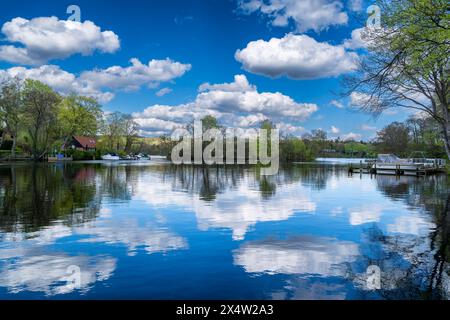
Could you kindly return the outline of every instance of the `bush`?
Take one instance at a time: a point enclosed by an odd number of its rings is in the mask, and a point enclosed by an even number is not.
[[[0,148],[0,150],[10,150],[12,149],[13,141],[11,140],[5,140],[1,143]]]
[[[280,147],[280,161],[310,161],[315,159],[315,155],[312,149],[308,146],[301,140],[297,138],[289,138],[281,142]]]
[[[125,157],[127,154],[125,151],[121,150],[117,152],[116,153],[121,157]]]
[[[98,160],[102,158],[100,157],[106,153],[100,150],[96,150],[94,156],[95,154],[95,159]]]
[[[88,151],[74,150],[67,155],[72,156],[73,160],[94,160],[95,157],[96,159],[96,155],[95,151]]]
[[[9,150],[0,150],[0,159],[9,157],[11,153]]]

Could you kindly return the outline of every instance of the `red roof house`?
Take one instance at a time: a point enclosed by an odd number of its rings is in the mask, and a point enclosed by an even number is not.
[[[75,149],[85,151],[92,151],[96,150],[96,139],[92,137],[80,136],[73,136],[71,140],[66,144],[65,148],[68,149]]]

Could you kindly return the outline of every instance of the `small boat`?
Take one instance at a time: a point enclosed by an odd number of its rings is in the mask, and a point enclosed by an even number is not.
[[[150,157],[147,155],[143,153],[140,153],[136,156],[138,160],[150,160]]]
[[[146,158],[141,154],[136,155],[130,154],[128,155],[123,156],[125,157],[121,157],[121,160],[135,160],[133,161],[140,160],[145,160]]]
[[[349,173],[357,172],[374,174],[397,175],[395,176],[406,175],[418,176],[439,173],[445,171],[446,161],[443,159],[431,159],[423,157],[419,158],[417,157],[413,158],[402,159],[393,154],[379,154],[377,159],[367,159],[364,165],[362,160],[359,167],[350,166]]]
[[[111,161],[115,161],[120,160],[120,157],[118,155],[112,154],[106,154],[101,157],[103,161],[104,160]]]
[[[441,170],[445,167],[445,160],[441,159],[412,158],[402,159],[392,154],[380,154],[377,159],[372,165],[372,170],[380,174],[412,175],[418,175],[437,172]]]

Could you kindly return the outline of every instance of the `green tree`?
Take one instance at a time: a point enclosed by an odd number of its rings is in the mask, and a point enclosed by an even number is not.
[[[207,115],[201,120],[202,122],[203,131],[207,131],[207,130],[216,128],[219,129],[220,127],[216,118],[215,117],[211,115]]]
[[[263,129],[267,130],[269,135],[270,135],[272,129],[275,129],[275,126],[272,121],[268,120],[265,120],[261,122],[260,128]]]
[[[286,161],[309,161],[314,160],[315,156],[312,151],[305,143],[305,142],[298,138],[294,137],[289,137],[281,140],[281,152],[280,156],[281,160]]]
[[[118,151],[120,144],[120,138],[125,135],[125,132],[123,122],[123,114],[119,112],[114,112],[105,116],[105,121],[103,125],[102,132],[106,136],[108,147],[110,151],[114,150]]]
[[[312,140],[312,145],[314,149],[315,153],[321,153],[327,146],[327,132],[321,129],[314,129],[316,130],[312,130],[310,138],[311,142]]]
[[[122,116],[122,122],[124,127],[123,130],[125,137],[125,151],[130,154],[133,143],[137,140],[135,139],[137,139],[140,126],[139,125],[130,114],[125,114],[123,115]]]
[[[101,108],[97,101],[94,99],[86,97],[74,95],[73,94],[63,98],[59,106],[58,117],[59,125],[64,142],[66,142],[73,136],[79,135],[86,136],[97,136],[98,124],[101,118],[102,113]]]
[[[61,100],[59,95],[53,91],[50,87],[36,80],[27,79],[25,82],[23,92],[23,100],[24,106],[23,115],[24,125],[31,140],[31,150],[34,161],[42,159],[48,151],[50,147],[57,137],[57,118],[58,104]]]
[[[411,134],[411,140],[410,147],[411,151],[423,151],[428,157],[439,158],[445,157],[444,144],[441,136],[439,132],[440,131],[439,124],[432,118],[425,115],[419,116],[412,116],[407,119],[405,123],[409,129]]]
[[[277,128],[276,127],[275,124],[271,121],[267,119],[263,121],[262,121],[260,125],[260,128],[267,131],[267,155],[272,154],[272,130]],[[259,155],[260,145],[260,140],[258,137],[257,146],[258,144],[257,150],[258,148],[258,153]]]
[[[203,133],[210,129],[217,128],[217,129],[221,129],[221,127],[218,123],[218,121],[215,117],[211,115],[207,115],[200,120],[202,125],[202,131]],[[194,128],[195,120],[191,121],[193,122],[187,124],[185,127],[188,132],[193,135],[194,133]]]
[[[405,155],[408,150],[408,146],[410,139],[409,129],[404,123],[394,122],[387,126],[379,132],[377,134],[378,149],[382,152],[390,153],[394,153],[400,155]]]
[[[352,141],[346,141],[344,145],[344,153],[349,154],[352,156],[366,157],[367,156],[373,154],[373,151],[368,144]]]
[[[320,129],[314,129],[316,130],[312,130],[312,140],[318,141],[319,142],[323,142],[327,140],[327,134],[324,130]]]
[[[346,79],[345,83],[348,89],[347,94],[358,92],[358,103],[362,109],[378,115],[388,108],[402,108],[418,110],[430,116],[439,124],[441,137],[444,141],[447,154],[450,158],[450,90],[449,68],[450,50],[450,17],[448,0],[377,0],[376,4],[380,7],[382,15],[382,28],[369,28],[362,34],[368,45],[368,54],[362,57],[357,73]]]
[[[13,142],[11,150],[11,157],[14,159],[17,142],[17,137],[19,133],[21,122],[21,118],[23,110],[22,92],[22,86],[21,82],[17,79],[12,79],[3,84],[0,91],[0,120],[5,126],[7,131],[11,134]]]

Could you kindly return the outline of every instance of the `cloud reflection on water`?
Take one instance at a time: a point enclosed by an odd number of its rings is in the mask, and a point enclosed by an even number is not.
[[[118,244],[127,246],[127,255],[135,256],[139,247],[141,247],[148,253],[166,252],[176,250],[188,248],[187,240],[163,228],[158,228],[149,223],[147,226],[141,226],[136,220],[119,218],[120,219],[95,221],[76,228],[73,232],[78,235],[84,235],[89,237],[79,240],[79,242],[98,243],[103,243],[111,245]]]
[[[105,255],[88,256],[86,255],[72,256],[62,253],[39,252],[39,248],[35,247],[31,249],[14,248],[15,254],[11,254],[11,250],[0,249],[0,259],[10,258],[10,260],[3,262],[0,271],[0,287],[6,287],[10,293],[18,293],[22,291],[41,292],[48,296],[60,294],[66,294],[76,290],[80,290],[80,292],[86,292],[95,282],[108,280],[112,275],[116,267],[117,259]],[[79,286],[75,287],[68,277],[72,274],[69,272],[72,265],[80,268],[81,273]]]
[[[246,243],[234,252],[234,263],[244,268],[246,272],[252,273],[285,274],[306,274],[326,276],[339,276],[345,274],[344,264],[353,262],[359,254],[358,244],[348,241],[340,241],[336,239],[310,236],[304,236],[281,240],[275,240],[271,239]]]
[[[316,204],[310,200],[306,193],[299,192],[298,186],[283,186],[278,189],[276,194],[271,197],[270,201],[264,201],[259,192],[248,188],[249,181],[242,181],[236,188],[230,189],[225,193],[218,193],[213,201],[208,202],[183,192],[178,192],[171,190],[172,186],[153,179],[151,183],[142,182],[138,184],[135,199],[141,200],[153,207],[161,207],[176,206],[195,213],[199,230],[205,231],[209,229],[232,229],[232,240],[243,240],[250,228],[259,222],[278,221],[287,220],[298,212],[313,214],[316,209]]]
[[[130,256],[129,266],[147,256],[164,270],[158,277],[173,277],[180,261],[192,267],[185,272],[194,276],[206,276],[211,259],[228,259],[232,247],[233,264],[226,262],[216,265],[225,273],[240,270],[242,277],[235,280],[241,282],[268,277],[276,278],[270,287],[261,292],[266,297],[293,299],[327,298],[336,299],[364,296],[364,272],[369,264],[379,265],[386,276],[381,297],[396,297],[408,291],[413,299],[425,292],[420,283],[434,283],[431,291],[438,296],[434,287],[442,287],[443,297],[448,290],[448,278],[442,270],[447,270],[448,260],[444,250],[449,237],[445,209],[445,182],[437,177],[419,179],[362,176],[347,177],[346,173],[333,167],[289,167],[280,171],[279,175],[266,179],[259,176],[257,171],[243,168],[175,168],[164,165],[129,165],[99,166],[75,164],[33,171],[28,167],[0,170],[0,286],[11,292],[41,292],[48,296],[75,292],[63,282],[68,266],[79,265],[84,273],[80,293],[90,294],[96,283],[121,285],[114,277],[118,263]],[[206,243],[215,250],[199,253]],[[221,289],[237,285],[231,278]],[[210,280],[217,284],[217,274],[209,274]],[[223,229],[231,231],[231,237],[218,231]],[[122,267],[119,277],[129,277]],[[16,188],[12,188],[14,181],[19,181]]]

